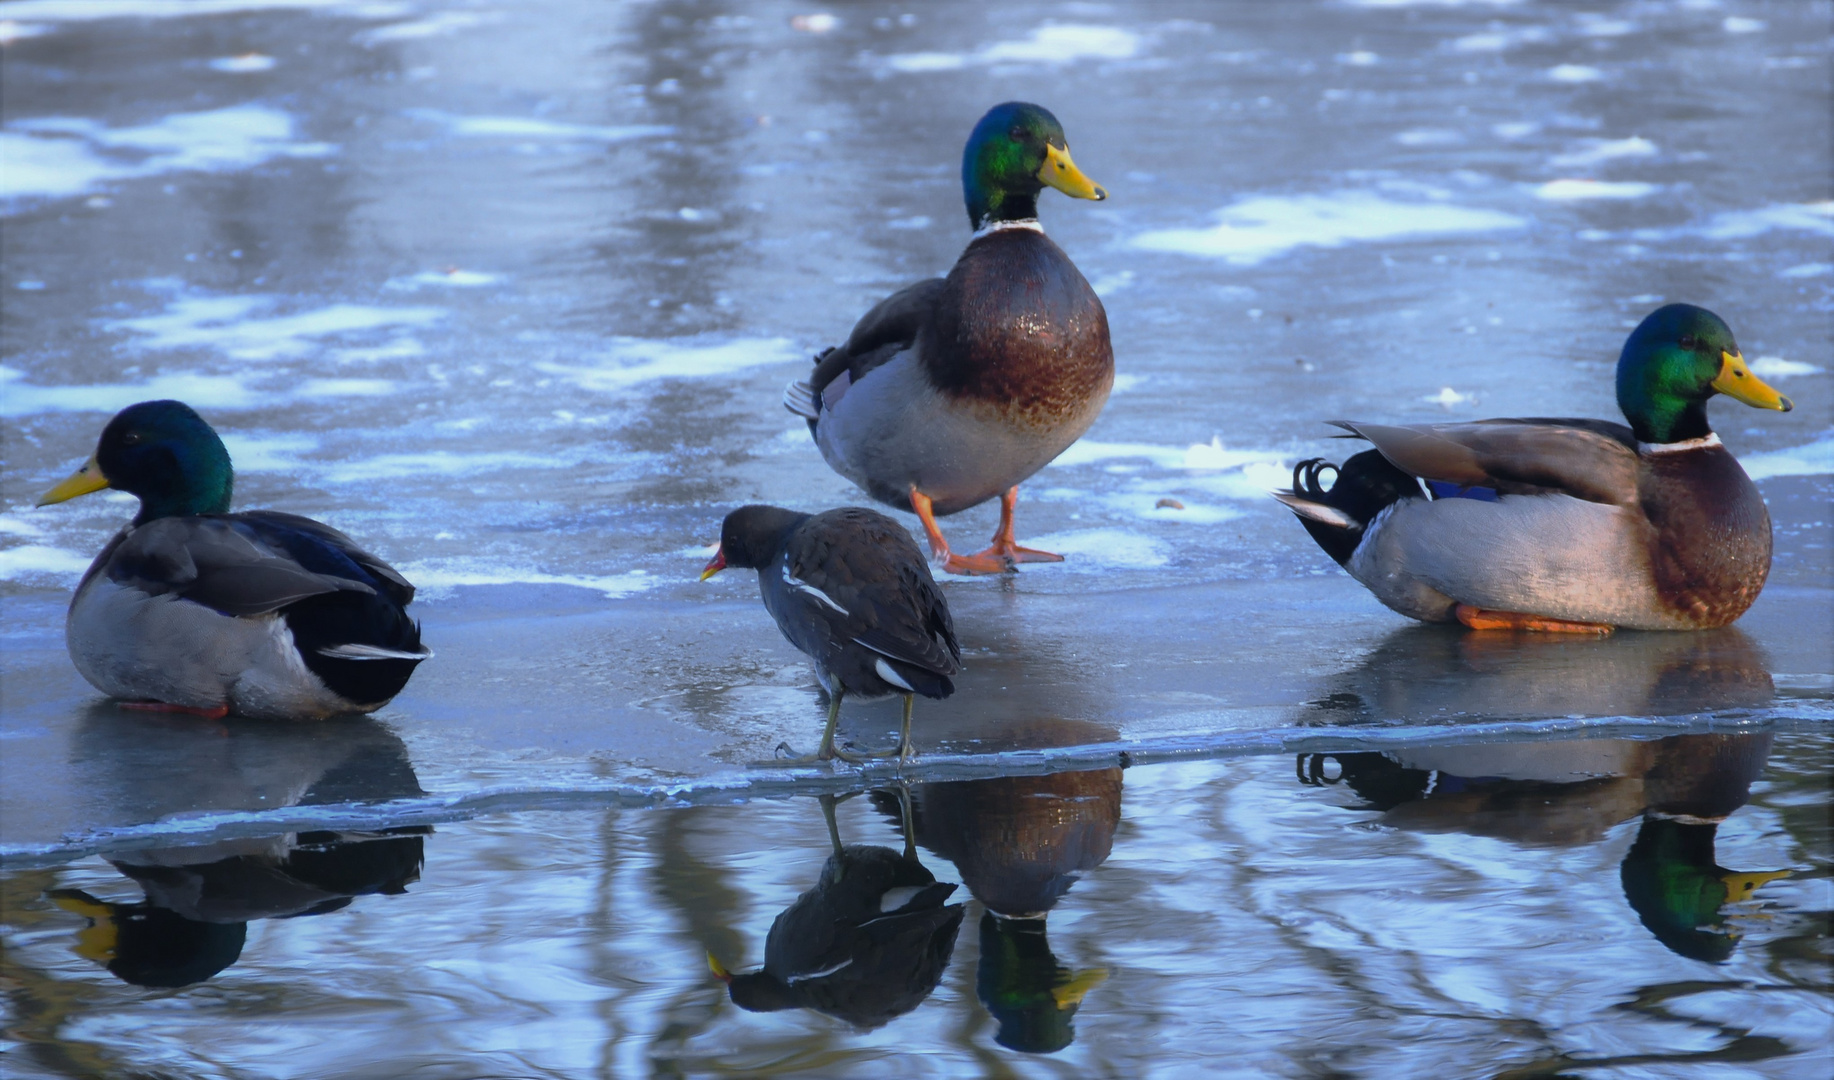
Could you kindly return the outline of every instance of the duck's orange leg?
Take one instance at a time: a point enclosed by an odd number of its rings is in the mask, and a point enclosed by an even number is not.
[[[974,557],[979,558],[984,556],[1003,558],[1014,564],[1065,561],[1062,555],[1020,546],[1016,543],[1014,535],[1014,512],[1019,488],[1015,485],[1002,495],[1000,525],[993,537],[991,546]]]
[[[1571,621],[1524,613],[1487,610],[1461,603],[1455,606],[1454,613],[1459,622],[1472,630],[1522,630],[1546,632],[1591,634],[1602,636],[1611,634],[1615,628],[1609,624]]]
[[[198,716],[207,719],[218,720],[227,716],[230,710],[226,703],[210,708],[191,707],[154,701],[119,701],[117,707],[128,710],[168,713],[179,713]]]
[[[989,556],[985,553],[964,557],[952,553],[935,520],[932,500],[913,486],[910,492],[911,507],[919,517],[929,541],[933,558],[941,563],[945,571],[965,575],[1006,573],[1013,568],[1011,560]]]

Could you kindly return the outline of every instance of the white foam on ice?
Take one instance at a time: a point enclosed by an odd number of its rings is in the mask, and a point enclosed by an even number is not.
[[[0,416],[15,417],[64,412],[115,412],[137,402],[159,399],[180,399],[199,409],[237,410],[256,407],[264,402],[264,396],[249,388],[241,377],[180,373],[158,375],[143,382],[78,385],[35,385],[23,382],[25,372],[0,366]]]
[[[1753,34],[1761,32],[1768,28],[1768,23],[1763,20],[1753,18],[1737,16],[1728,16],[1722,22],[1722,28],[1725,32],[1735,34]]]
[[[113,129],[91,118],[43,117],[13,121],[0,136],[0,156],[7,164],[0,172],[0,199],[11,205],[27,199],[66,197],[90,192],[105,183],[184,171],[235,171],[254,167],[278,158],[319,158],[336,152],[334,144],[294,140],[294,118],[281,110],[251,104],[193,113],[175,114],[146,125]]]
[[[510,451],[459,452],[455,451],[426,451],[422,452],[384,454],[325,465],[319,475],[331,483],[364,482],[385,479],[420,476],[458,477],[516,469],[560,469],[572,467],[580,460],[580,455],[541,455]]]
[[[1777,204],[1753,210],[1731,211],[1718,214],[1705,226],[1699,230],[1701,235],[1711,239],[1744,239],[1779,229],[1806,231],[1826,236],[1834,236],[1834,199],[1801,204]]]
[[[1834,272],[1834,264],[1817,262],[1801,264],[1791,267],[1780,272],[1779,276],[1792,279],[1799,279],[1826,276]]]
[[[157,19],[284,10],[337,10],[360,17],[367,11],[401,10],[399,5],[387,5],[361,0],[14,0],[3,9],[9,18],[43,20],[53,22],[79,22],[118,18]]]
[[[277,65],[274,57],[258,53],[246,53],[233,56],[215,58],[209,61],[207,65],[210,69],[224,73],[243,74],[264,72],[272,69]]]
[[[1038,64],[1059,66],[1093,60],[1123,60],[1138,55],[1142,42],[1138,35],[1120,28],[1098,25],[1062,24],[1043,26],[1033,30],[1026,38],[992,43],[973,53],[927,52],[889,55],[883,60],[894,72],[913,73],[959,70],[968,66]]]
[[[563,586],[597,591],[611,600],[626,597],[654,588],[664,580],[641,570],[604,576],[548,573],[529,567],[508,566],[479,559],[451,558],[429,560],[397,566],[404,577],[415,585],[417,601],[434,601],[448,597],[459,587],[492,586]]]
[[[788,338],[719,338],[649,339],[621,337],[611,339],[611,348],[596,365],[584,366],[545,362],[534,365],[536,369],[567,380],[588,391],[622,391],[641,384],[669,378],[709,378],[733,373],[750,368],[807,359]]]
[[[1454,52],[1469,54],[1498,53],[1527,44],[1544,42],[1552,39],[1552,33],[1545,28],[1532,26],[1516,28],[1499,28],[1462,36],[1450,42],[1449,48]]]
[[[1619,182],[1569,178],[1555,180],[1536,186],[1533,190],[1536,197],[1550,201],[1625,200],[1644,198],[1660,190],[1658,185],[1646,182],[1628,181]]]
[[[498,12],[446,11],[426,17],[379,27],[358,34],[354,40],[359,44],[371,47],[388,43],[418,40],[445,35],[503,21],[504,15]]]
[[[1579,149],[1555,156],[1550,159],[1551,164],[1560,167],[1587,167],[1626,158],[1652,157],[1658,153],[1658,147],[1652,142],[1637,136],[1633,136],[1623,139],[1613,140],[1591,139],[1583,140]]]
[[[262,294],[179,296],[158,314],[114,320],[107,325],[138,335],[133,346],[146,351],[211,350],[240,361],[268,361],[308,356],[322,346],[324,339],[427,326],[445,317],[448,309],[429,306],[388,307],[340,302],[314,309],[278,315],[255,314],[279,304],[280,297]]]
[[[1834,430],[1823,433],[1816,441],[1803,446],[1740,456],[1740,461],[1748,475],[1754,480],[1788,476],[1813,476],[1834,473]]]
[[[1568,64],[1560,64],[1548,70],[1545,76],[1552,81],[1569,84],[1584,84],[1603,80],[1606,76],[1600,69],[1586,65]]]
[[[70,580],[78,579],[88,568],[94,557],[54,546],[38,544],[28,544],[0,550],[0,580],[16,581],[26,579],[47,577]]]
[[[592,125],[527,117],[501,116],[464,116],[431,109],[409,109],[406,114],[418,119],[443,125],[454,134],[461,136],[610,143],[674,134],[675,128],[667,125]]]
[[[1223,259],[1238,265],[1251,265],[1304,246],[1334,248],[1354,243],[1497,231],[1524,227],[1525,219],[1504,212],[1435,201],[1398,201],[1371,191],[1348,191],[1331,194],[1250,196],[1214,213],[1216,224],[1208,228],[1147,231],[1131,239],[1130,246],[1141,249]]]
[[[1823,371],[1822,367],[1804,362],[1768,355],[1759,357],[1749,362],[1751,372],[1763,378],[1786,378],[1796,376],[1817,374]]]
[[[218,431],[230,455],[234,470],[238,473],[263,472],[296,472],[310,466],[297,455],[318,449],[320,441],[317,436],[304,433],[247,433]]]
[[[1064,564],[1041,564],[1045,566],[1059,565],[1071,571],[1107,568],[1130,568],[1147,569],[1165,566],[1170,560],[1170,547],[1158,539],[1119,528],[1096,528],[1052,533],[1028,538],[1023,542],[1027,546],[1072,557]]]

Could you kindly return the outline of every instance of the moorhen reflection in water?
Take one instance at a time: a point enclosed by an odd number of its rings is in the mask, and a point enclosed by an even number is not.
[[[1443,626],[1415,625],[1392,632],[1357,666],[1334,677],[1299,722],[1329,724],[1433,724],[1462,719],[1491,721],[1572,717],[1669,716],[1765,707],[1774,700],[1774,688],[1762,652],[1737,628],[1689,633],[1623,633],[1604,640],[1557,634],[1452,631]]]
[[[1717,962],[1729,958],[1739,938],[1722,910],[1725,905],[1751,899],[1758,887],[1789,872],[1734,873],[1716,865],[1713,840],[1719,823],[1747,801],[1750,785],[1762,771],[1773,739],[1769,733],[1679,735],[1652,741],[1594,740],[1431,746],[1382,753],[1302,754],[1297,761],[1300,781],[1311,785],[1344,784],[1366,800],[1358,809],[1381,811],[1383,825],[1422,832],[1457,832],[1504,839],[1530,846],[1567,846],[1599,842],[1613,825],[1642,816],[1641,828],[1619,871],[1627,903],[1661,943],[1681,956]]]
[[[356,896],[401,893],[420,876],[428,826],[365,831],[306,831],[278,836],[235,839],[191,847],[145,849],[112,857],[109,863],[140,887],[144,899],[129,903],[105,901],[79,889],[54,889],[46,895],[60,907],[90,921],[78,934],[76,951],[128,983],[151,987],[182,987],[207,980],[239,959],[250,921],[326,914],[348,906]],[[423,795],[401,739],[370,717],[276,726],[204,720],[133,717],[97,709],[79,731],[78,758],[93,793],[119,812],[158,817],[183,810],[235,810],[387,801]]]
[[[835,796],[820,796],[833,852],[824,864],[819,881],[774,920],[766,940],[764,966],[752,973],[731,974],[710,953],[709,963],[715,975],[727,983],[731,1001],[752,1013],[802,1008],[832,1016],[862,1030],[876,1028],[917,1007],[936,989],[951,958],[965,906],[946,902],[958,886],[938,880],[919,862],[910,827],[907,801],[901,790],[887,796],[905,809],[900,815],[905,838],[904,851],[869,845],[842,845],[834,814]]]
[[[1009,1049],[1049,1054],[1067,1047],[1075,1037],[1071,1021],[1087,992],[1107,976],[1104,968],[1076,971],[1059,964],[1046,939],[1046,918],[1079,877],[1108,859],[1121,814],[1122,769],[1109,769],[919,784],[911,792],[917,842],[953,863],[971,893],[987,910],[980,923],[981,958],[976,980],[978,997],[999,1024],[996,1041]],[[1073,720],[1011,725],[1000,733],[1000,745],[984,749],[1030,749],[1110,741],[1117,736],[1111,728]]]

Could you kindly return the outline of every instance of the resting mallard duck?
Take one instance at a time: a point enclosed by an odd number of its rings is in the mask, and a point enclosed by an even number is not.
[[[39,500],[41,507],[112,486],[140,497],[140,513],[105,546],[81,580],[67,615],[67,647],[77,669],[93,686],[133,707],[220,717],[231,712],[260,719],[305,719],[381,708],[402,689],[418,663],[432,654],[420,644],[419,627],[403,611],[415,591],[394,569],[334,529],[301,516],[271,511],[229,512],[234,476],[228,452],[214,430],[194,410],[175,400],[130,405],[108,423],[89,462]]]
[[[1394,611],[1425,621],[1459,621],[1475,629],[1526,629],[1603,633],[1615,628],[1687,630],[1725,626],[1747,611],[1766,581],[1772,552],[1771,523],[1758,489],[1708,426],[1705,404],[1717,392],[1758,408],[1788,411],[1792,404],[1750,372],[1726,323],[1704,308],[1672,303],[1650,314],[1628,338],[1617,365],[1617,400],[1630,426],[1600,420],[1536,418],[1406,426],[1337,423],[1376,446],[1337,466],[1316,458],[1296,466],[1292,491],[1276,493],[1326,551]],[[1338,473],[1328,492],[1318,481],[1323,468]]]
[[[888,517],[864,508],[842,508],[815,515],[755,504],[735,510],[724,519],[719,548],[700,574],[703,582],[727,567],[757,569],[763,602],[787,640],[810,657],[818,679],[830,698],[827,722],[817,755],[783,764],[841,759],[856,763],[861,760],[836,749],[834,741],[842,696],[870,699],[901,693],[904,706],[897,757],[902,761],[913,755],[910,733],[914,694],[942,700],[954,692],[951,676],[959,672],[960,650],[946,601],[907,531]]]
[[[827,463],[879,501],[919,515],[934,554],[951,573],[1000,573],[1022,562],[1061,561],[1061,556],[1017,546],[1012,530],[1017,485],[1055,458],[1089,428],[1107,400],[1115,374],[1104,306],[1067,255],[1044,234],[1037,220],[1037,197],[1046,185],[1077,198],[1103,200],[1107,194],[1073,165],[1059,121],[1040,106],[1014,102],[993,107],[976,125],[965,147],[962,184],[975,235],[947,277],[920,282],[881,301],[856,324],[847,342],[818,356],[812,376],[786,390],[785,407],[806,419]],[[934,520],[997,497],[1002,499],[1001,523],[988,550],[966,557],[953,554]]]

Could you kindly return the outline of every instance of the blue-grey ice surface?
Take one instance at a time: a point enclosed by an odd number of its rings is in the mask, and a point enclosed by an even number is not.
[[[1070,557],[1009,578],[947,581],[967,658],[956,697],[918,706],[917,741],[939,773],[1300,746],[1318,727],[1399,732],[1462,724],[1501,736],[1829,720],[1834,196],[1829,186],[1829,5],[1610,0],[1586,9],[1526,0],[1108,5],[858,5],[813,21],[799,4],[368,3],[351,0],[22,0],[2,6],[0,411],[7,451],[0,530],[6,637],[0,852],[39,858],[267,816],[284,791],[144,806],[81,778],[94,751],[158,754],[159,731],[118,721],[64,657],[61,615],[72,585],[132,503],[118,492],[36,511],[32,499],[83,459],[111,411],[148,397],[184,398],[222,430],[239,468],[238,503],[318,516],[370,545],[418,584],[426,639],[439,653],[380,718],[404,740],[430,798],[448,808],[571,792],[643,801],[756,790],[746,764],[815,739],[822,708],[809,670],[772,627],[746,574],[695,583],[725,511],[753,500],[817,509],[865,499],[824,465],[779,391],[885,292],[947,269],[968,236],[957,171],[964,134],[988,104],[1015,97],[1043,102],[1063,119],[1079,163],[1113,195],[1099,206],[1045,196],[1043,221],[1106,299],[1119,367],[1115,396],[1089,436],[1022,488],[1021,537]],[[1735,631],[1482,646],[1388,613],[1338,570],[1267,495],[1302,457],[1346,453],[1321,420],[1615,414],[1610,370],[1628,327],[1667,300],[1701,302],[1731,321],[1755,370],[1798,401],[1788,416],[1717,403],[1712,416],[1771,502],[1779,550],[1768,590]],[[1017,747],[1002,732],[1042,718],[1088,721],[1099,749]],[[863,746],[888,738],[896,705],[849,708],[845,732]],[[944,522],[960,543],[992,531],[992,506]]]

